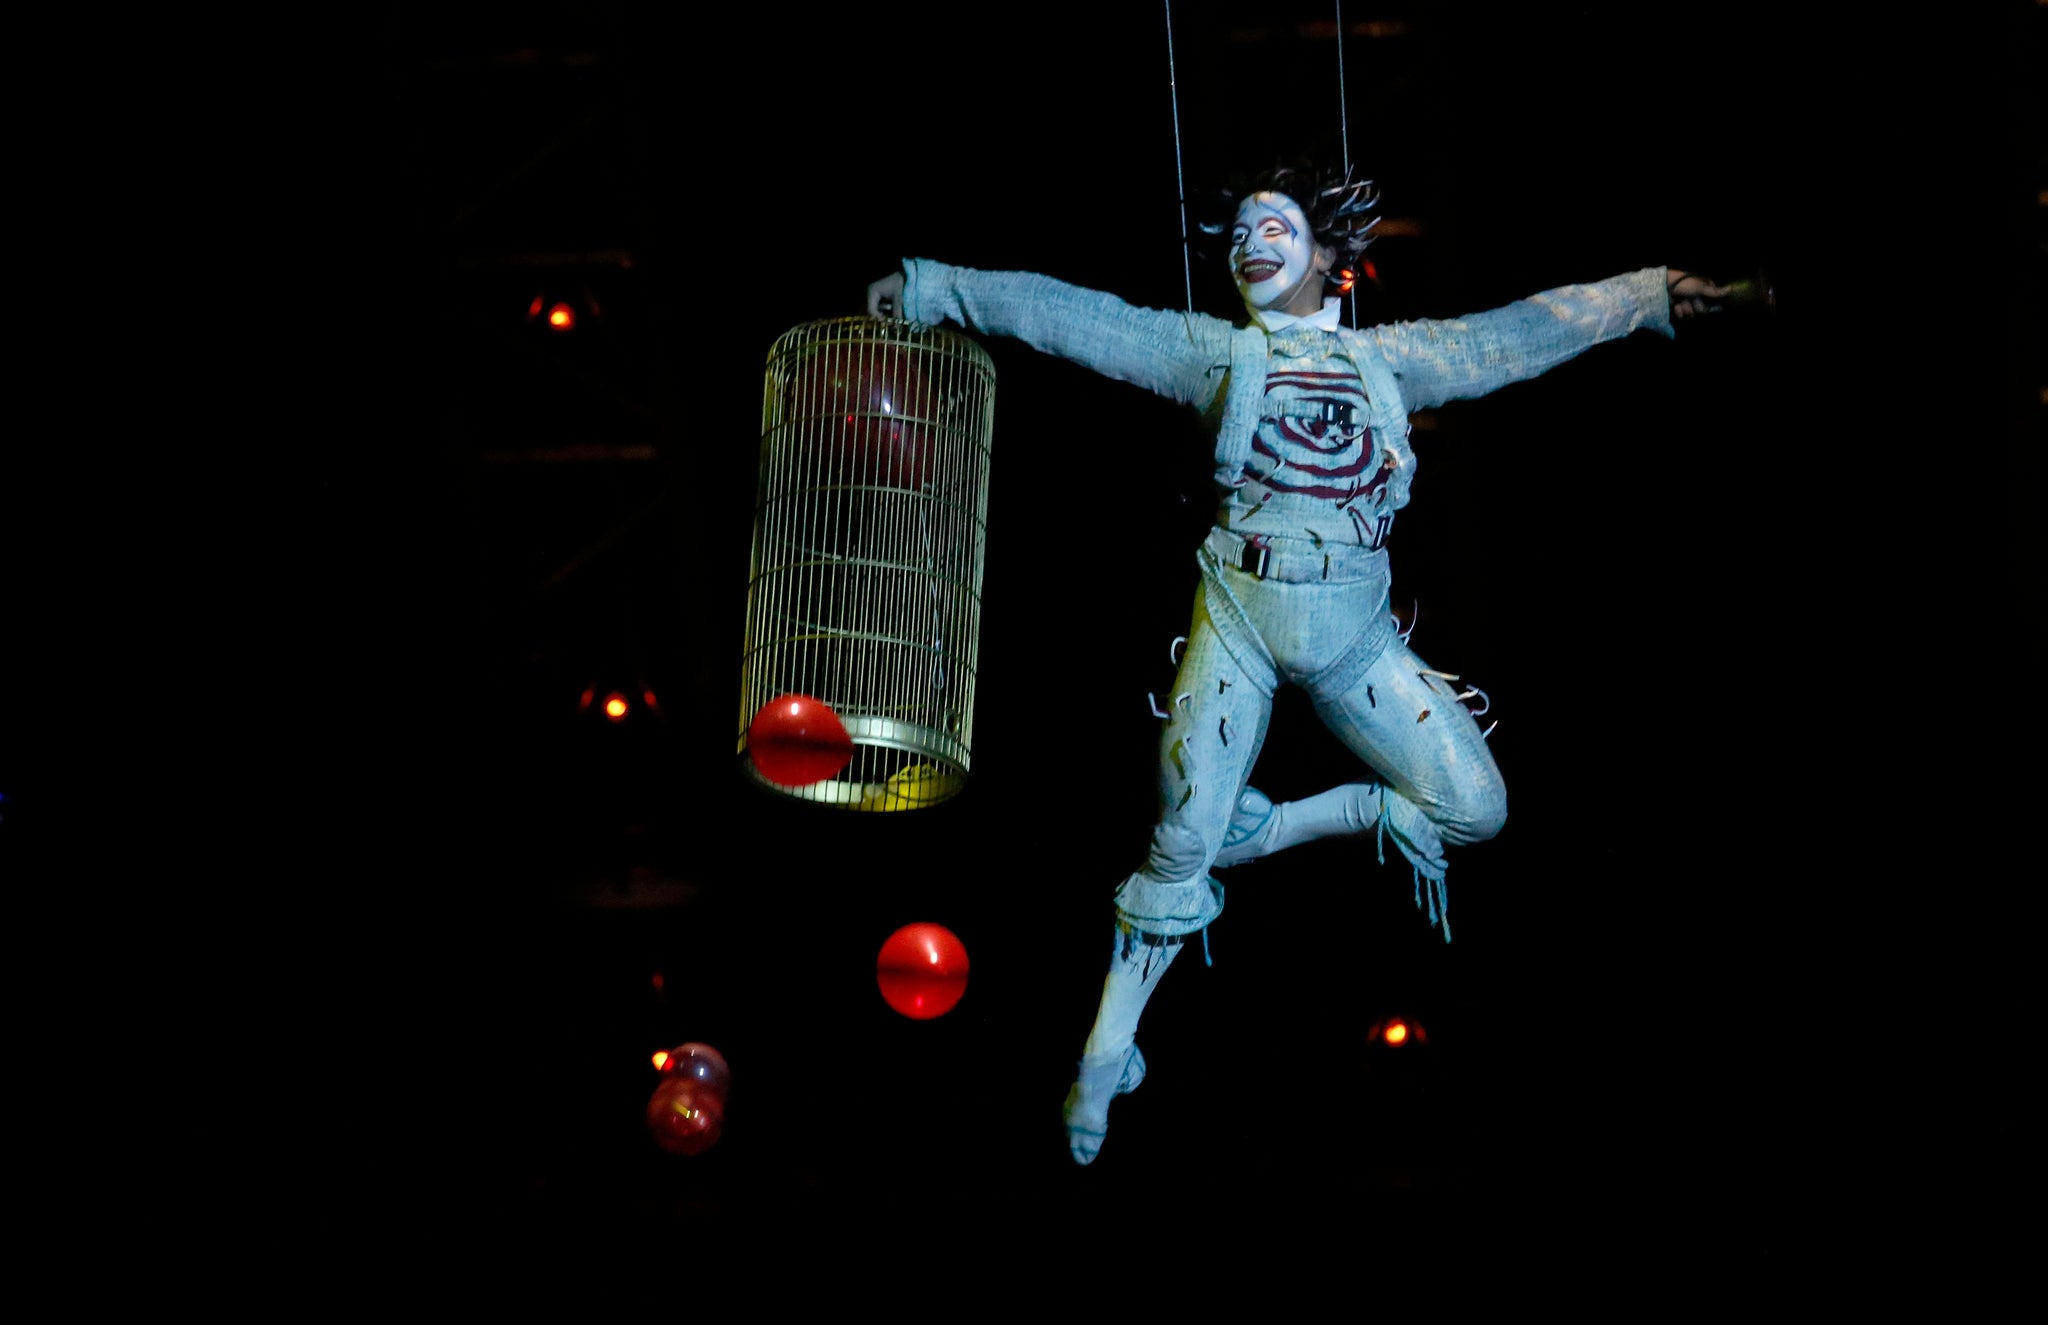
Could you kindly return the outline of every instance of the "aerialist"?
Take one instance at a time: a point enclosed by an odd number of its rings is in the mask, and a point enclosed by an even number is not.
[[[1434,670],[1407,648],[1389,604],[1388,538],[1395,513],[1407,504],[1415,467],[1407,415],[1533,377],[1598,344],[1642,330],[1672,336],[1674,319],[1712,310],[1733,288],[1664,267],[1558,288],[1477,315],[1348,329],[1339,324],[1341,272],[1355,268],[1376,222],[1371,182],[1281,168],[1243,192],[1229,237],[1229,263],[1249,318],[1244,327],[1201,314],[1139,309],[1110,296],[1031,273],[978,271],[915,258],[868,288],[869,314],[1006,336],[1197,409],[1213,433],[1218,514],[1197,555],[1202,574],[1159,748],[1159,813],[1146,861],[1117,888],[1112,963],[1063,1113],[1074,1160],[1087,1165],[1101,1149],[1112,1097],[1136,1089],[1146,1070],[1134,1038],[1142,1008],[1185,941],[1221,914],[1225,889],[1211,874],[1312,839],[1374,834],[1380,859],[1389,838],[1412,866],[1417,901],[1449,939],[1444,847],[1486,840],[1502,830],[1507,805],[1501,775],[1455,677]],[[1299,801],[1275,804],[1248,783],[1280,684],[1302,686],[1324,725],[1364,763],[1369,775]]]

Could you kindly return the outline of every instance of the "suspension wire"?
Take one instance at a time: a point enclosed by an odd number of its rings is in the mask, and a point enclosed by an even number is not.
[[[1348,116],[1346,107],[1343,44],[1344,31],[1341,0],[1335,0],[1335,14],[1337,38],[1338,85],[1343,166],[1348,181],[1351,163],[1348,142]]]
[[[1177,190],[1179,195],[1181,234],[1188,317],[1193,314],[1191,267],[1187,224],[1184,177],[1182,167],[1180,126],[1178,113],[1177,82],[1172,39],[1171,0],[1165,0],[1165,14],[1169,67],[1169,81],[1172,110]],[[1187,324],[1188,334],[1192,342],[1192,326]]]
[[[1344,29],[1341,0],[1334,0],[1335,5],[1340,131],[1345,185],[1350,183],[1351,161],[1348,143],[1348,114],[1345,93],[1344,52]],[[1355,271],[1348,291],[1351,329],[1357,331],[1357,278],[1361,273]]]

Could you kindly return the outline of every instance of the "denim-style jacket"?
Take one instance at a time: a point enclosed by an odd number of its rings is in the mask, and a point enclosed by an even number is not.
[[[1264,400],[1269,334],[1256,325],[1240,328],[1208,315],[1136,308],[1113,296],[1031,273],[979,271],[920,259],[905,260],[904,316],[925,324],[952,322],[985,334],[1008,336],[1117,380],[1127,381],[1203,412],[1215,429],[1215,481],[1227,489],[1241,483]],[[1369,425],[1396,459],[1388,493],[1389,510],[1406,505],[1414,467],[1407,412],[1486,394],[1509,383],[1537,376],[1596,345],[1644,329],[1672,336],[1664,268],[1649,268],[1598,282],[1559,287],[1474,316],[1392,323],[1336,333],[1359,372],[1370,409]]]

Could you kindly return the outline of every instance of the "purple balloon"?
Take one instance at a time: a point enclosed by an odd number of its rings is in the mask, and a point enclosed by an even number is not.
[[[665,1076],[672,1075],[691,1079],[715,1093],[722,1101],[729,1089],[731,1076],[729,1067],[722,1055],[710,1046],[699,1042],[688,1042],[672,1048],[661,1070]]]

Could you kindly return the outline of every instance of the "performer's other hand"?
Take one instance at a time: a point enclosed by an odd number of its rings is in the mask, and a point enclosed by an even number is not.
[[[901,319],[903,315],[903,297],[905,281],[902,271],[897,271],[872,282],[867,291],[867,311],[870,316],[891,319]]]
[[[1667,289],[1670,299],[1670,315],[1676,319],[1719,311],[1720,305],[1714,301],[1728,298],[1734,287],[1714,283],[1710,279],[1674,269],[1667,269]]]

